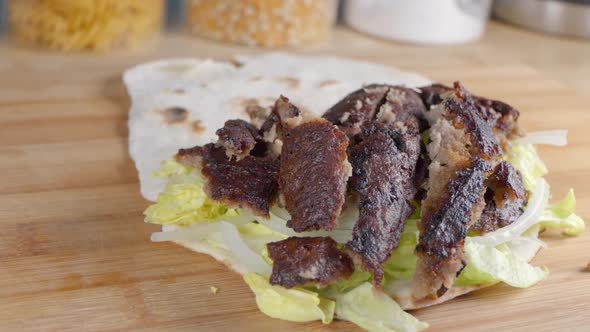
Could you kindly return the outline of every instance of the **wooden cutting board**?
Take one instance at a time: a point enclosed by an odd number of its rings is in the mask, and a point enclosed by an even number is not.
[[[128,101],[120,80],[122,70],[137,63],[172,56],[193,56],[227,58],[234,54],[260,51],[189,39],[181,35],[170,35],[157,49],[108,55],[69,55],[36,52],[13,47],[8,41],[0,42],[0,249],[0,331],[277,331],[292,330],[315,331],[348,331],[357,329],[346,321],[324,326],[320,323],[297,324],[271,319],[258,312],[252,295],[239,276],[212,259],[171,244],[149,242],[149,236],[157,227],[143,223],[142,210],[149,204],[139,194],[136,172],[127,154],[127,118]],[[590,119],[589,100],[561,84],[547,79],[531,68],[495,50],[493,44],[483,43],[451,48],[433,48],[396,45],[370,39],[345,31],[338,31],[329,43],[303,52],[334,54],[391,65],[418,72],[445,83],[459,79],[474,92],[507,101],[522,111],[521,124],[529,130],[568,128],[570,144],[567,148],[541,147],[540,152],[551,171],[548,177],[555,198],[562,197],[570,187],[575,187],[578,200],[578,213],[590,221]],[[546,237],[549,248],[541,252],[533,263],[547,266],[551,272],[549,278],[534,287],[522,290],[496,286],[473,293],[436,307],[415,311],[417,317],[432,324],[430,331],[590,331],[590,272],[582,271],[590,262],[590,236],[586,233],[576,238]],[[220,288],[217,295],[211,294],[210,285]]]

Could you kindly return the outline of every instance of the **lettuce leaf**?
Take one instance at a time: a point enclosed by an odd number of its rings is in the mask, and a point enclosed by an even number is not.
[[[418,232],[417,225],[418,219],[408,219],[405,225],[401,235],[398,247],[393,252],[389,259],[385,262],[383,266],[386,278],[399,279],[411,279],[415,273],[417,261],[417,257],[414,251],[418,241]]]
[[[411,315],[403,311],[399,305],[390,297],[384,293],[373,288],[370,283],[366,282],[344,294],[337,296],[336,301],[336,314],[338,318],[350,321],[369,331],[388,332],[409,332],[420,331],[427,328],[428,324],[420,321]]]
[[[532,144],[525,144],[513,143],[511,151],[508,154],[506,158],[522,175],[525,188],[529,191],[531,191],[535,188],[537,181],[548,173],[548,169],[538,155],[535,148]]]
[[[530,287],[546,277],[547,270],[539,267],[535,267],[515,256],[506,245],[502,245],[495,247],[482,244],[468,237],[465,241],[464,252],[468,264],[455,283],[459,285],[477,285],[488,284],[501,281],[511,286],[521,288]]]
[[[265,257],[266,247],[266,243],[272,242],[279,241],[287,238],[287,236],[273,231],[267,227],[263,225],[253,222],[242,225],[237,226],[240,235],[251,249],[256,252],[260,253],[264,260]]]
[[[298,322],[305,322],[317,320],[321,320],[324,324],[329,324],[333,319],[335,308],[335,302],[331,300],[322,298],[316,293],[308,290],[297,288],[287,289],[283,287],[269,284],[268,279],[255,273],[250,273],[243,276],[244,279],[256,296],[256,302],[261,312],[271,317],[284,320]]]
[[[548,229],[555,229],[562,230],[563,234],[573,236],[583,233],[585,229],[585,224],[583,219],[574,213],[576,206],[576,201],[573,189],[570,189],[565,198],[559,202],[548,207],[542,214],[540,223],[541,227]]]
[[[327,293],[332,294],[334,293],[339,294],[346,292],[350,290],[371,279],[372,276],[370,272],[364,271],[355,270],[351,276],[348,279],[336,282],[331,284],[326,291]]]
[[[252,243],[261,240],[254,236],[250,236],[241,232],[235,224],[224,221],[207,223],[195,223],[188,227],[172,225],[163,226],[165,231],[152,233],[151,240],[155,242],[170,241],[177,241],[191,245],[191,243],[198,244],[206,244],[216,249],[218,253],[223,257],[218,260],[239,263],[238,271],[242,273],[255,272],[264,275],[270,275],[272,270],[270,265],[264,260],[261,254],[260,246],[265,244]]]
[[[185,225],[189,225],[196,222],[205,222],[216,221],[225,218],[237,217],[239,213],[237,209],[231,209],[225,206],[208,198],[204,191],[204,187],[205,181],[200,175],[199,171],[191,167],[184,166],[174,161],[166,161],[158,171],[153,174],[157,176],[169,177],[169,182],[164,191],[160,193],[155,204],[148,207],[144,212],[146,222],[151,223],[164,225],[168,224]]]

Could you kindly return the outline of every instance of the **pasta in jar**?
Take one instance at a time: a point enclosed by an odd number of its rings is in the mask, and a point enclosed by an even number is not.
[[[9,21],[12,30],[17,39],[29,42],[39,46],[62,50],[88,50],[101,51],[134,46],[154,36],[161,28],[163,17],[164,0],[14,0],[10,0],[8,4],[9,14]]]

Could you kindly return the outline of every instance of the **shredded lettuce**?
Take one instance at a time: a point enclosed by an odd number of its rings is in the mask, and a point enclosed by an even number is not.
[[[570,189],[565,198],[559,202],[548,207],[542,214],[540,223],[541,227],[548,229],[555,229],[562,230],[563,234],[573,236],[583,233],[585,229],[585,224],[583,219],[574,213],[576,206],[576,201],[573,189]]]
[[[250,273],[243,276],[244,279],[256,296],[256,302],[261,312],[271,317],[284,320],[298,322],[307,322],[317,320],[321,320],[324,324],[328,324],[333,320],[335,308],[335,302],[331,300],[320,297],[317,293],[304,289],[298,288],[287,289],[280,286],[271,285],[266,277],[254,273]]]
[[[535,187],[539,179],[540,179],[548,173],[548,169],[538,155],[535,148],[532,144],[524,144],[514,143],[506,159],[521,173],[525,187],[528,191],[532,191]]]
[[[418,241],[418,235],[419,237],[417,226],[418,219],[408,219],[405,224],[403,231],[401,235],[398,247],[393,252],[389,259],[385,262],[383,266],[386,278],[397,279],[411,279],[415,273],[417,261],[417,257],[414,251]]]
[[[164,191],[160,193],[155,204],[148,207],[144,212],[146,222],[151,223],[165,225],[169,224],[184,225],[189,225],[196,222],[205,222],[216,221],[225,218],[237,217],[239,213],[237,209],[231,209],[222,204],[209,199],[204,191],[204,181],[197,170],[193,168],[184,166],[174,161],[166,161],[158,171],[153,174],[156,176],[164,176],[169,178],[169,182]]]
[[[159,169],[155,171],[152,175],[154,177],[170,177],[176,175],[187,175],[195,169],[192,167],[183,165],[173,160],[165,160],[161,165]]]
[[[426,130],[421,133],[421,140],[424,145],[428,145],[430,142],[430,135],[429,130]]]
[[[369,331],[384,332],[411,332],[425,330],[429,324],[420,321],[411,315],[402,310],[400,306],[388,295],[373,288],[370,283],[366,282],[346,293],[340,295],[336,297],[336,314],[338,318],[350,321]]]
[[[328,293],[333,293],[340,294],[348,291],[371,279],[372,276],[370,272],[364,271],[355,270],[351,276],[348,279],[336,282],[331,284],[326,291]]]
[[[546,277],[548,271],[542,268],[533,266],[513,254],[507,245],[502,245],[495,247],[482,244],[475,241],[468,237],[465,242],[464,251],[467,261],[467,265],[456,282],[459,285],[476,285],[489,284],[501,281],[513,287],[523,288],[530,287]]]

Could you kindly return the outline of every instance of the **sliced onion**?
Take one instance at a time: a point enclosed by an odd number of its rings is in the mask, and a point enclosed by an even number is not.
[[[511,240],[511,244],[516,245],[524,244],[535,245],[545,249],[549,246],[543,241],[537,238],[533,238],[521,236]]]
[[[567,130],[550,130],[548,131],[543,131],[533,132],[528,134],[524,137],[517,140],[518,143],[527,144],[538,144],[559,146],[563,146],[567,145]]]
[[[532,198],[527,205],[523,214],[515,221],[511,224],[495,231],[482,236],[473,237],[472,240],[476,241],[482,244],[490,246],[496,246],[519,237],[535,224],[539,222],[542,214],[548,204],[549,194],[549,185],[544,179],[540,179],[537,183],[532,193]]]
[[[533,226],[526,232],[521,236],[513,240],[506,243],[510,249],[513,255],[524,261],[530,261],[537,253],[539,249],[543,248],[547,248],[547,244],[539,239],[540,226],[538,224]]]

